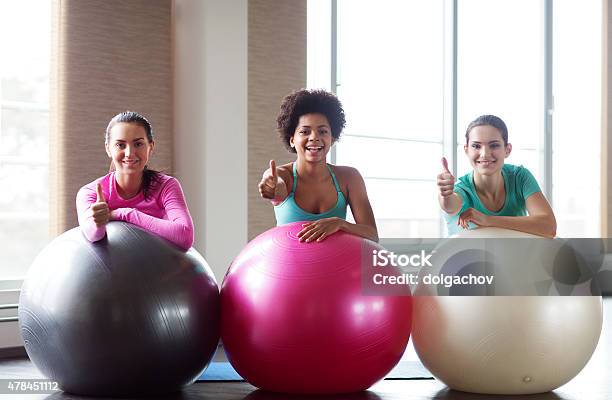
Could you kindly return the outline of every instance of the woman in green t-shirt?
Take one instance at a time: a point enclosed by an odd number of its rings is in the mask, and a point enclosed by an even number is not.
[[[508,131],[504,122],[498,117],[491,115],[483,115],[471,122],[466,131],[465,153],[473,167],[473,171],[459,178],[457,182],[449,170],[446,159],[442,159],[443,172],[438,175],[437,180],[440,206],[445,213],[449,236],[461,230],[479,227],[496,227],[516,230],[547,237],[554,237],[556,233],[556,219],[551,208],[530,171],[522,166],[504,164],[504,159],[510,155],[513,146],[508,141]]]

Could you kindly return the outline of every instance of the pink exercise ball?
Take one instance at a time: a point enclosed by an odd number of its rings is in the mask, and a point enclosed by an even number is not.
[[[274,228],[253,239],[234,260],[225,277],[221,291],[222,327],[222,340],[228,359],[239,374],[256,387],[275,392],[309,394],[327,394],[363,391],[385,376],[399,361],[408,343],[411,327],[412,299],[408,296],[367,296],[363,294],[361,283],[362,258],[366,264],[373,251],[383,249],[377,243],[343,232],[337,232],[321,242],[303,243],[296,238],[303,225],[299,222]]]

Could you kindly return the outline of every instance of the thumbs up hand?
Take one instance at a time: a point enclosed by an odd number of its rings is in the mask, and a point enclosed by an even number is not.
[[[443,171],[437,177],[437,183],[439,191],[440,196],[444,197],[448,197],[452,195],[454,191],[455,178],[450,171],[448,167],[448,163],[445,157],[442,157],[442,163]]]
[[[270,167],[264,174],[258,186],[260,194],[262,198],[271,200],[275,199],[276,193],[276,189],[278,182],[278,177],[276,165],[274,160],[270,160]]]
[[[102,188],[100,183],[98,183],[96,188],[97,196],[96,202],[91,206],[92,217],[97,227],[100,227],[104,225],[109,222],[110,216],[110,210],[103,193]]]

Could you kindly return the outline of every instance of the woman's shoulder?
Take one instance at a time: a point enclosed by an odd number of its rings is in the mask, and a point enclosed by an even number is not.
[[[520,172],[529,171],[528,168],[524,167],[523,165],[519,165],[509,164],[505,163],[502,168],[505,172],[520,173]]]
[[[532,176],[534,176],[533,175],[530,170],[522,165],[505,164],[502,168],[504,172],[505,173],[509,176],[519,178],[528,178]]]
[[[358,189],[357,190],[365,188],[365,182],[360,172],[356,168],[349,166],[335,165],[329,164],[332,171],[336,177],[336,179],[343,191],[349,191],[353,189]]]
[[[165,189],[176,188],[182,188],[179,179],[171,175],[166,174],[161,172],[157,172],[155,178],[156,184],[153,185],[153,190],[158,189],[155,191],[161,192]]]
[[[168,181],[177,182],[178,184],[179,180],[177,178],[171,175],[165,174],[161,172],[157,172],[156,174],[158,182],[163,183],[170,182]]]
[[[337,165],[329,164],[333,171],[338,177],[348,179],[361,179],[361,175],[359,171],[355,168],[350,166]]]

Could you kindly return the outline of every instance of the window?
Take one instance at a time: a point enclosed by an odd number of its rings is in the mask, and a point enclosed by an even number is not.
[[[310,0],[308,4],[308,87],[324,87],[337,93],[347,113],[347,128],[332,153],[331,161],[357,167],[364,177],[382,238],[445,236],[445,230],[437,200],[435,178],[441,169],[440,159],[443,155],[455,157],[454,171],[457,178],[471,170],[463,150],[465,129],[470,121],[482,114],[497,114],[507,123],[513,151],[507,162],[528,167],[553,205],[558,221],[558,234],[564,236],[599,236],[599,157],[601,76],[601,3],[594,2],[588,6],[576,0],[554,3],[550,0],[510,0],[493,2],[486,0],[387,0],[374,2],[365,0]],[[576,131],[580,136],[592,145],[577,146]],[[576,168],[577,158],[585,160]]]
[[[33,259],[48,241],[48,220],[49,198],[48,191],[49,151],[48,142],[49,120],[49,94],[51,1],[28,0],[24,1],[0,1],[0,49],[2,61],[0,65],[0,186],[2,190],[0,201],[0,280],[6,281],[22,279]]]
[[[464,154],[465,130],[468,124],[479,115],[494,114],[503,119],[509,129],[509,142],[513,144],[513,150],[506,162],[526,166],[534,175],[544,190],[542,138],[544,130],[544,45],[544,6],[542,0],[514,0],[506,1],[470,0],[459,1],[457,32],[458,49],[457,66],[458,89],[457,102],[457,158],[458,164],[457,175],[461,176],[471,171],[471,166]],[[520,29],[516,28],[520,20]]]
[[[443,126],[441,117],[443,96],[443,22],[441,1],[422,1],[386,0],[374,3],[366,0],[337,0],[337,80],[331,89],[336,91],[347,113],[347,126],[336,149],[334,162],[358,167],[365,180],[381,237],[426,236],[438,236],[440,228],[439,213],[432,187],[439,164],[438,154],[442,154]],[[331,17],[317,19],[319,29],[309,30],[309,60],[317,57],[324,63],[325,46],[317,32],[324,30],[322,22]],[[325,82],[319,63],[315,68],[309,63],[308,75],[310,87],[322,87],[316,83]],[[322,8],[321,2],[311,1],[308,5],[310,19],[312,7]]]
[[[602,53],[602,2],[561,1],[554,3],[553,36],[554,61],[553,76],[554,110],[552,121],[553,137],[552,153],[553,157],[553,204],[558,223],[558,235],[564,237],[600,237],[600,199],[601,137]]]

